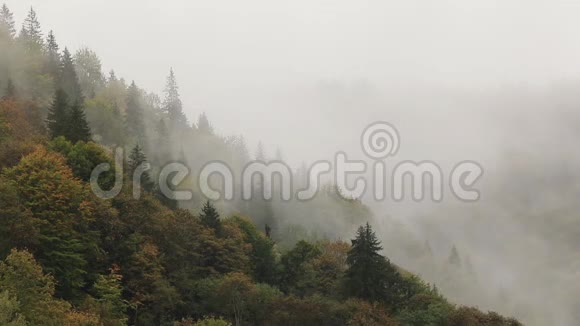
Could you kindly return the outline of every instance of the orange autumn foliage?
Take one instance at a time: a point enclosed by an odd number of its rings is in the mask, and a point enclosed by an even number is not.
[[[34,150],[35,145],[44,143],[46,140],[41,111],[33,103],[9,99],[2,99],[0,102],[0,169],[6,167],[14,166],[23,157]]]

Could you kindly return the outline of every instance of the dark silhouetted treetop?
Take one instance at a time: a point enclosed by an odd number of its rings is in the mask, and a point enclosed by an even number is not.
[[[75,69],[73,60],[71,54],[66,47],[63,52],[62,59],[62,66],[60,76],[59,85],[67,94],[71,103],[82,103],[84,100],[82,92],[77,75]]]
[[[449,264],[453,265],[454,266],[461,267],[462,263],[461,264],[461,259],[459,255],[458,251],[455,245],[453,245],[451,250],[450,255],[448,259]]]
[[[128,166],[130,173],[131,178],[137,169],[143,164],[147,163],[147,159],[146,155],[141,147],[137,143],[131,151],[128,162]],[[141,186],[148,191],[152,190],[154,186],[148,171],[143,170],[141,177]]]
[[[72,105],[68,125],[68,131],[66,132],[65,137],[74,144],[79,141],[87,142],[91,140],[91,133],[90,128],[86,119],[85,113],[82,106],[78,101]]]
[[[48,112],[47,123],[51,138],[55,138],[61,136],[66,136],[68,131],[68,127],[67,123],[69,122],[68,116],[69,112],[68,95],[61,89],[57,89],[55,93],[52,105]]]
[[[213,127],[209,121],[205,112],[204,112],[199,115],[197,126],[198,131],[205,134],[213,134],[214,130],[213,131]]]
[[[346,275],[346,288],[349,295],[372,301],[381,301],[394,306],[398,301],[399,295],[404,282],[402,278],[394,266],[383,256],[379,253],[382,249],[380,242],[368,222],[365,226],[361,226],[357,231],[356,238],[352,240],[352,247],[348,254],[347,260],[348,268]]]
[[[171,127],[174,128],[184,128],[188,126],[187,118],[183,112],[182,103],[180,99],[179,90],[173,70],[174,69],[170,69],[170,73],[167,79],[166,86],[164,91],[165,97],[163,105],[163,110],[167,113]]]
[[[220,230],[221,226],[220,217],[214,205],[208,200],[204,205],[201,212],[200,217],[202,224],[213,229],[217,232]]]
[[[51,30],[48,35],[47,40],[46,48],[47,60],[47,72],[55,79],[53,80],[58,80],[60,74],[61,64],[61,60],[59,51],[59,47],[56,41],[53,31]]]
[[[116,78],[116,74],[114,70],[112,70],[109,72],[109,76],[108,80],[109,82],[113,82],[118,81],[117,76]]]

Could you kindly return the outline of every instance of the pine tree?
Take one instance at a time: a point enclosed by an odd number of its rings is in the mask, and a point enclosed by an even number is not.
[[[60,86],[67,94],[69,98],[71,103],[82,103],[84,100],[78,78],[75,69],[72,57],[70,53],[67,48],[63,51],[62,60],[62,65],[60,73],[60,78],[59,82]]]
[[[366,226],[359,227],[356,238],[352,242],[352,247],[348,254],[347,260],[348,268],[346,275],[346,288],[349,295],[372,301],[382,301],[392,306],[396,305],[404,283],[402,278],[394,266],[383,256],[379,253],[382,248],[380,243],[370,225],[367,222]]]
[[[41,51],[43,44],[43,40],[41,28],[40,24],[38,21],[36,13],[32,7],[24,21],[20,34],[19,38],[25,43],[27,50],[33,50]]]
[[[59,52],[59,47],[56,41],[53,31],[50,31],[47,38],[47,44],[46,48],[47,54],[47,71],[52,77],[53,75],[54,80],[58,80],[60,74],[61,64],[61,60]]]
[[[80,103],[78,101],[72,105],[70,114],[68,122],[68,129],[65,137],[74,144],[79,141],[87,142],[91,140],[91,133],[90,128],[86,119],[85,113]]]
[[[178,86],[176,80],[173,70],[174,69],[170,69],[170,73],[168,77],[165,90],[164,109],[168,115],[169,121],[171,128],[185,128],[188,124],[186,116],[183,112],[182,105],[180,98]]]
[[[128,89],[127,101],[126,116],[126,121],[127,133],[130,137],[134,137],[138,139],[143,141],[145,134],[145,130],[143,120],[143,114],[142,109],[140,103],[140,93],[134,81],[133,81]]]
[[[457,267],[461,267],[462,263],[461,264],[461,259],[459,255],[458,251],[455,245],[453,245],[451,250],[450,255],[448,259],[449,264]]]
[[[114,82],[118,81],[117,76],[116,78],[116,74],[113,69],[109,72],[109,76],[108,81],[110,82]]]
[[[131,176],[133,176],[135,170],[143,164],[147,162],[147,158],[141,147],[137,143],[132,150],[129,157],[128,166]],[[141,179],[140,181],[143,188],[148,191],[152,190],[154,185],[148,172],[149,171],[144,171],[141,175]]]
[[[15,36],[16,32],[15,27],[15,23],[12,12],[10,12],[10,11],[6,5],[7,4],[3,4],[2,8],[0,10],[0,33],[2,33],[2,35],[7,35],[12,40]]]
[[[201,133],[208,134],[213,134],[213,127],[209,121],[205,112],[203,112],[199,117],[198,119],[197,128]]]
[[[220,217],[216,209],[210,201],[208,200],[204,205],[201,212],[200,217],[202,224],[213,229],[219,234],[221,227]]]
[[[49,111],[47,120],[51,138],[55,138],[60,136],[64,136],[67,134],[68,128],[67,124],[69,120],[68,116],[69,110],[68,98],[65,92],[61,89],[57,89],[54,97],[52,105]]]

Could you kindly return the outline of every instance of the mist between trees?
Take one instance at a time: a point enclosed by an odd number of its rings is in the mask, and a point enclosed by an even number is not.
[[[209,162],[223,162],[234,176],[242,176],[250,162],[285,162],[282,150],[269,151],[261,144],[250,146],[242,135],[223,135],[203,111],[193,122],[186,116],[178,83],[179,71],[168,68],[164,91],[158,95],[103,69],[97,53],[87,48],[70,51],[57,42],[58,32],[44,32],[32,8],[19,31],[8,7],[4,6],[0,15],[0,240],[0,323],[16,325],[432,325],[518,325],[519,321],[498,315],[514,316],[529,325],[572,325],[578,320],[577,251],[578,224],[575,217],[578,180],[575,141],[578,137],[575,87],[534,93],[510,89],[497,93],[446,93],[422,97],[431,109],[455,102],[469,107],[492,106],[497,111],[468,113],[491,131],[506,147],[493,147],[493,154],[473,152],[447,157],[450,152],[440,151],[442,178],[454,174],[442,165],[476,159],[486,171],[477,188],[483,195],[475,202],[448,201],[442,190],[442,203],[378,202],[362,194],[348,194],[350,181],[323,180],[310,200],[232,196],[231,200],[207,201],[208,189],[220,189],[225,183],[215,179],[200,187],[197,173],[164,172],[162,168],[180,161],[191,171],[203,171]],[[368,89],[351,88],[329,83],[309,93],[316,103],[355,113],[360,102],[379,108],[396,107]],[[401,152],[415,150],[403,137],[428,137],[429,128],[417,128],[413,134],[402,121],[414,118],[413,113],[393,110],[393,123],[402,131]],[[289,168],[295,189],[307,188],[311,163]],[[104,200],[91,191],[91,173],[104,164],[96,181],[101,189],[117,189],[119,194]],[[252,194],[270,188],[274,196],[285,188],[274,183],[253,184]],[[352,129],[358,118],[337,114],[338,125]],[[187,201],[167,196],[164,192],[188,191]],[[243,182],[232,182],[233,194],[243,194]],[[450,125],[437,126],[437,133],[445,134]],[[545,109],[559,102],[557,114]],[[124,148],[115,165],[115,149]],[[530,134],[553,135],[536,140]],[[481,145],[493,137],[478,136]],[[159,183],[160,178],[178,183]],[[497,120],[509,125],[496,127]],[[364,123],[377,120],[364,117]],[[402,161],[410,154],[400,153]]]

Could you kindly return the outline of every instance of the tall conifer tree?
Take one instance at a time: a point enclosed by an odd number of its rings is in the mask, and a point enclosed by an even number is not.
[[[77,103],[77,101],[80,105],[84,101],[81,88],[79,82],[75,69],[72,57],[70,53],[66,47],[63,52],[62,59],[62,65],[60,75],[60,79],[59,83],[61,88],[66,92],[70,100],[70,103]]]
[[[461,259],[459,255],[458,251],[455,245],[453,245],[448,259],[449,264],[453,265],[457,267],[461,267],[462,263],[461,264]]]
[[[65,136],[67,132],[68,128],[67,122],[69,121],[68,117],[69,109],[68,102],[68,98],[65,92],[61,89],[57,89],[55,93],[52,105],[49,111],[47,121],[50,134],[51,138],[55,138],[61,136]]]
[[[348,254],[347,260],[348,268],[346,275],[346,288],[349,295],[372,301],[381,301],[394,306],[398,301],[401,292],[404,285],[404,281],[394,266],[383,256],[379,253],[382,249],[380,243],[370,225],[368,223],[364,226],[359,227],[356,237],[352,242],[352,247]]]
[[[201,113],[198,119],[197,128],[199,132],[206,134],[213,134],[213,127],[209,121],[205,112]]]
[[[127,101],[126,116],[126,121],[127,133],[129,137],[133,137],[141,141],[144,141],[145,131],[143,119],[143,112],[140,102],[140,93],[134,81],[133,81],[128,89]]]
[[[187,127],[188,122],[184,113],[183,112],[182,103],[180,99],[179,90],[176,79],[174,74],[173,69],[170,69],[170,73],[167,79],[166,86],[165,90],[164,109],[168,116],[171,128],[177,128],[181,129]]]
[[[91,133],[90,128],[86,120],[86,117],[82,106],[78,101],[72,105],[69,118],[68,128],[66,134],[66,138],[73,143],[80,141],[87,142],[91,140]]]
[[[204,225],[213,229],[218,233],[221,227],[220,217],[214,205],[208,200],[204,205],[201,212],[200,217],[201,221]]]
[[[0,10],[0,33],[5,33],[2,35],[5,35],[12,39],[15,37],[16,32],[15,27],[15,23],[12,12],[9,9],[6,5],[7,4],[3,4],[1,9]]]
[[[132,176],[136,169],[140,167],[142,164],[147,163],[147,158],[144,152],[140,146],[137,143],[132,150],[129,157],[128,166],[130,172],[130,176]],[[149,171],[144,171],[141,175],[140,183],[143,188],[148,191],[152,190],[154,185],[148,172]]]
[[[59,47],[56,41],[53,31],[50,31],[47,38],[46,53],[47,51],[47,72],[55,79],[53,80],[58,80],[60,73],[61,66],[61,62],[59,50]]]
[[[43,44],[43,37],[40,24],[37,17],[36,13],[32,7],[31,7],[29,12],[27,16],[24,21],[19,37],[24,43],[27,50],[32,51],[41,51]]]

